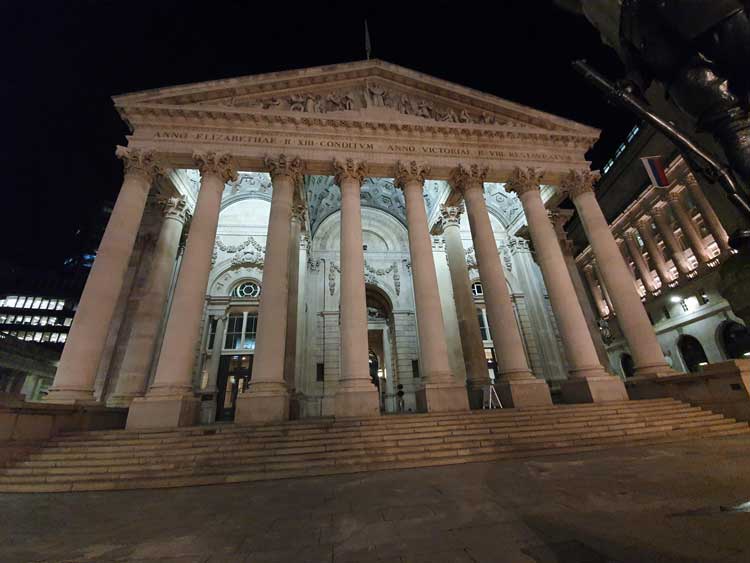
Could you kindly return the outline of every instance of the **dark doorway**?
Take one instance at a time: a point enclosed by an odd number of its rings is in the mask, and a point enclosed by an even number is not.
[[[250,382],[253,362],[253,355],[227,355],[221,357],[217,382],[217,402],[216,421],[230,421],[234,420],[238,394],[245,392]]]
[[[698,372],[700,367],[708,364],[708,360],[704,350],[701,344],[695,337],[688,335],[682,335],[678,341],[678,347],[688,371],[693,372]]]
[[[730,359],[750,358],[750,332],[746,326],[734,321],[727,321],[722,327],[720,333],[720,338],[722,346],[726,355]]]
[[[626,378],[634,377],[635,369],[634,361],[631,355],[627,353],[623,353],[620,359],[621,367]]]

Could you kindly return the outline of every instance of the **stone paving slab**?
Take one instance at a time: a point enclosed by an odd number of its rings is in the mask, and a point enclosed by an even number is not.
[[[743,436],[682,444],[609,450],[533,460],[521,460],[181,489],[0,496],[0,561],[4,563],[176,562],[199,563],[498,562],[585,563],[750,561],[750,513],[721,510],[750,500],[750,438]]]

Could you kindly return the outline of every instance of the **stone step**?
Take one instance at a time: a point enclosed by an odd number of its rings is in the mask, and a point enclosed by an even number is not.
[[[362,472],[392,469],[403,469],[476,462],[493,461],[516,458],[532,458],[605,449],[613,445],[606,443],[578,444],[573,447],[545,448],[492,453],[481,453],[413,460],[378,461],[362,464],[344,464],[321,467],[306,465],[302,468],[279,470],[269,473],[265,471],[247,471],[228,474],[224,472],[199,475],[165,476],[161,474],[133,479],[65,482],[46,482],[20,483],[6,482],[4,478],[0,478],[0,492],[14,493],[47,492],[92,491],[162,488],[209,485],[300,477]],[[650,436],[646,438],[636,438],[614,444],[621,447],[667,443],[698,438],[715,438],[750,432],[746,424],[733,428],[716,432],[676,431],[660,436]]]
[[[335,419],[330,418],[310,423],[299,421],[262,425],[240,425],[228,424],[209,426],[199,426],[176,429],[145,429],[134,431],[113,430],[93,431],[82,433],[63,433],[51,441],[102,440],[110,441],[137,439],[159,439],[160,436],[168,438],[178,435],[203,435],[207,432],[226,433],[245,433],[249,430],[260,433],[278,431],[299,433],[307,429],[338,427],[339,428],[384,426],[397,427],[422,424],[437,425],[446,420],[464,420],[476,417],[510,417],[521,419],[532,416],[536,417],[549,413],[555,417],[578,416],[587,413],[601,413],[642,412],[661,409],[666,403],[682,408],[692,409],[696,408],[671,399],[655,399],[646,401],[630,401],[569,405],[559,405],[513,409],[484,410],[455,413],[391,415],[364,419]]]
[[[110,460],[118,458],[130,459],[158,453],[159,457],[167,455],[195,455],[207,450],[214,452],[230,452],[245,449],[267,450],[277,452],[282,449],[307,448],[328,444],[333,441],[337,447],[367,444],[374,446],[388,446],[404,444],[414,441],[443,437],[480,436],[492,435],[502,437],[543,435],[548,434],[559,435],[563,433],[597,432],[605,430],[620,430],[667,424],[683,424],[689,422],[705,422],[724,419],[719,415],[701,411],[697,413],[685,413],[661,417],[655,416],[646,418],[622,420],[616,419],[600,420],[586,424],[546,425],[530,424],[526,426],[504,425],[474,427],[468,426],[432,429],[417,433],[405,433],[401,435],[329,435],[324,434],[306,439],[275,438],[266,440],[224,440],[164,444],[152,444],[141,446],[124,446],[65,448],[46,448],[31,455],[30,461],[91,460]]]
[[[708,425],[692,423],[677,426],[666,424],[649,428],[639,428],[577,434],[533,436],[493,437],[486,436],[461,438],[446,437],[439,441],[403,443],[393,447],[353,447],[348,449],[328,448],[305,449],[308,451],[271,451],[237,452],[219,457],[213,456],[202,456],[182,457],[160,456],[159,460],[145,459],[137,463],[121,463],[112,462],[107,465],[94,466],[88,465],[49,467],[18,467],[6,469],[2,474],[9,476],[68,475],[69,479],[86,478],[100,478],[102,474],[117,474],[117,478],[133,478],[132,473],[154,471],[176,470],[182,467],[200,467],[223,466],[241,463],[245,466],[262,464],[293,463],[310,463],[323,459],[331,460],[339,464],[340,460],[357,459],[363,456],[383,459],[389,456],[427,455],[431,452],[448,451],[460,451],[476,448],[503,448],[508,451],[525,447],[565,447],[586,441],[603,442],[610,439],[617,441],[639,436],[660,435],[666,432],[696,428],[700,431],[749,427],[723,418]],[[193,472],[189,469],[185,469],[186,475]],[[227,472],[237,467],[227,467]]]
[[[66,451],[84,447],[96,448],[100,451],[126,446],[161,449],[166,445],[181,444],[216,443],[220,441],[237,441],[237,433],[209,433],[201,436],[177,436],[170,438],[114,441],[63,441],[57,440],[48,444],[48,448],[62,451]],[[501,426],[518,427],[533,424],[544,424],[554,427],[570,425],[600,424],[602,419],[599,415],[572,417],[562,419],[557,417],[552,419],[534,417],[522,421],[510,419],[498,421],[489,417],[438,425],[434,424],[398,429],[392,433],[402,435],[434,430],[468,428],[497,427]],[[357,427],[344,429],[329,427],[303,433],[286,431],[287,432],[259,433],[249,431],[241,436],[244,441],[258,441],[279,439],[308,440],[323,436],[328,437],[335,435],[345,439],[348,435],[361,437],[386,435],[382,429],[362,428]],[[706,411],[692,407],[685,408],[673,408],[644,413],[628,413],[607,417],[607,420],[626,422],[643,418],[647,419],[670,416],[682,416],[705,415]]]

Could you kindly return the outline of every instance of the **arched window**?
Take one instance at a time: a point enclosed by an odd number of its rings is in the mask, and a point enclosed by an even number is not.
[[[678,341],[678,347],[688,371],[693,372],[699,371],[699,368],[708,364],[708,360],[704,350],[697,338],[689,335],[682,335]]]
[[[750,358],[750,332],[746,326],[734,321],[726,321],[720,329],[720,342],[726,355],[729,359]]]
[[[626,378],[634,377],[635,369],[634,361],[631,355],[627,353],[623,353],[620,358],[620,362],[622,370]]]
[[[483,296],[483,290],[482,283],[478,281],[473,283],[472,282],[471,288],[472,294],[475,296]]]
[[[247,298],[257,298],[260,294],[261,289],[259,284],[255,281],[250,280],[240,283],[232,292],[232,297]]]

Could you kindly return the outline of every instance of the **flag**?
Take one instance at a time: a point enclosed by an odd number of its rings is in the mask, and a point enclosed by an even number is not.
[[[642,157],[641,160],[646,171],[653,185],[658,188],[664,188],[669,187],[670,183],[663,164],[661,156],[654,156],[652,157]]]
[[[371,55],[371,44],[368,26],[366,18],[364,24],[365,38],[365,44],[366,56],[367,60],[369,60]]]

